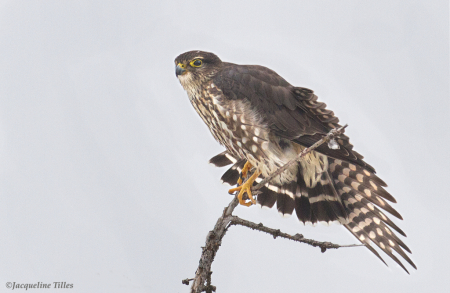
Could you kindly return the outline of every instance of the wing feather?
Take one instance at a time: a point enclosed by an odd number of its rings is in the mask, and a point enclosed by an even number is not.
[[[309,147],[324,136],[333,128],[338,127],[339,120],[332,111],[325,108],[327,104],[317,101],[317,96],[309,89],[293,86],[272,70],[262,66],[252,65],[238,65],[230,63],[224,63],[222,70],[217,73],[214,79],[214,83],[223,93],[226,98],[233,100],[244,100],[249,103],[251,108],[264,120],[263,122],[269,126],[273,133],[280,137],[285,138],[305,146]],[[324,145],[320,146],[317,151],[331,157],[348,161],[363,167],[374,173],[374,169],[362,160],[362,156],[355,151],[347,136],[342,135],[339,141],[340,149],[333,150]]]

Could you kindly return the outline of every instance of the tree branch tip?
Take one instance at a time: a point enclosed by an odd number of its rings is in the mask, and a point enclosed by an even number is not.
[[[183,280],[182,279],[182,284],[187,285],[189,285],[189,282],[195,279],[191,278],[187,278]]]

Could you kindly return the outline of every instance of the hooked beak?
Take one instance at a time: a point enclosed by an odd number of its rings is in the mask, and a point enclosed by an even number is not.
[[[178,77],[179,75],[183,75],[186,71],[185,66],[184,64],[178,63],[176,67],[176,76]]]

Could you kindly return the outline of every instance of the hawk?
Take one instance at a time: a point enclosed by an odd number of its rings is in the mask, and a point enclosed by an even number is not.
[[[412,252],[391,229],[406,237],[405,233],[385,215],[382,209],[402,220],[401,216],[388,202],[397,202],[385,189],[386,183],[375,175],[375,169],[363,160],[363,156],[356,152],[346,135],[340,135],[335,146],[323,144],[261,188],[259,194],[252,195],[251,187],[296,157],[303,150],[321,139],[332,129],[340,127],[338,119],[331,110],[326,109],[326,104],[319,102],[313,91],[306,88],[293,86],[271,69],[256,65],[239,65],[222,61],[215,54],[201,51],[190,51],[180,55],[175,59],[176,75],[188,95],[190,101],[215,138],[226,150],[211,159],[211,163],[219,167],[232,164],[231,168],[222,175],[222,180],[232,186],[239,185],[228,192],[239,192],[238,197],[240,204],[247,206],[255,204],[270,208],[276,204],[278,212],[285,217],[294,212],[302,223],[339,222],[382,261],[386,264],[377,251],[369,244],[374,243],[405,270],[409,272],[393,252],[397,253],[416,269],[415,265],[405,252]]]

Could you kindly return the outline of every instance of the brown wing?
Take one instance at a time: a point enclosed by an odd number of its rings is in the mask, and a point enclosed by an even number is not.
[[[214,83],[224,94],[228,98],[234,100],[247,100],[251,106],[277,136],[290,140],[305,146],[310,146],[316,142],[334,128],[339,126],[337,118],[332,111],[325,109],[326,104],[317,101],[317,97],[312,90],[293,86],[272,70],[262,66],[252,65],[238,65],[224,62],[224,68],[215,76]],[[338,141],[341,149],[334,150],[325,145],[320,146],[317,151],[334,158],[351,162],[361,166],[374,173],[374,168],[363,161],[363,157],[355,151],[347,136],[343,135]]]

